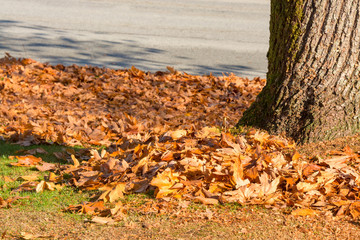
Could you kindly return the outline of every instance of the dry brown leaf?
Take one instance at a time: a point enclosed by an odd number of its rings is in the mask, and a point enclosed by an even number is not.
[[[36,167],[38,170],[44,172],[42,171],[47,171],[54,170],[56,167],[56,165],[52,163],[42,162],[42,165],[37,165]]]
[[[321,170],[321,166],[319,166],[315,164],[308,164],[308,166],[307,164],[303,170],[303,176],[307,177],[308,176],[316,171],[317,171]]]
[[[115,224],[115,221],[111,218],[107,217],[103,217],[95,216],[91,219],[91,222],[101,224],[107,224],[111,225]]]
[[[55,236],[49,235],[33,234],[25,232],[21,232],[20,234],[21,234],[22,239],[41,239],[39,238],[43,239],[52,238]]]
[[[235,184],[235,189],[237,189],[242,186],[245,186],[251,183],[250,182],[248,179],[243,179],[244,175],[243,169],[241,161],[241,158],[235,158],[233,166],[233,174],[232,179]]]
[[[185,130],[173,130],[175,131],[170,131],[165,134],[165,136],[169,136],[170,137],[174,140],[177,140],[187,135],[187,131]]]
[[[336,156],[338,157],[329,158],[331,159],[326,159],[321,162],[323,162],[327,164],[332,168],[341,169],[347,166],[346,162],[350,159],[349,156]]]
[[[26,182],[22,184],[16,188],[11,191],[11,193],[13,193],[23,191],[31,191],[35,190],[35,189],[38,184],[38,182],[34,181],[28,181],[30,182]]]
[[[199,197],[195,197],[197,198],[193,198],[197,201],[203,204],[210,205],[214,205],[219,204],[219,201],[217,199],[211,198]]]
[[[35,174],[24,176],[18,177],[17,180],[26,181],[35,181],[39,180],[40,175],[36,173],[33,173]]]
[[[41,181],[38,185],[37,183],[36,190],[37,193],[42,192],[45,190],[47,190],[54,191],[55,189],[55,184],[51,182],[49,182]]]
[[[106,191],[98,198],[105,201],[103,202],[108,202],[112,203],[124,197],[125,187],[126,187],[126,183],[118,183],[114,186],[105,186],[100,189]]]

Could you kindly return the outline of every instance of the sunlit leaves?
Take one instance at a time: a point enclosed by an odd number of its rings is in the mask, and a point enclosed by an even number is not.
[[[350,215],[354,218],[360,217],[359,194],[360,177],[358,153],[347,147],[340,151],[332,151],[329,155],[310,159],[297,153],[294,142],[284,137],[271,135],[258,129],[246,128],[234,135],[227,130],[240,118],[242,112],[253,102],[266,81],[259,79],[249,80],[232,75],[220,77],[208,76],[193,76],[168,67],[169,72],[146,73],[134,67],[127,70],[116,70],[74,66],[52,66],[27,59],[20,60],[6,58],[0,60],[0,77],[4,78],[0,93],[2,101],[0,107],[1,119],[0,134],[13,142],[26,146],[40,143],[89,146],[81,151],[65,150],[52,154],[59,160],[68,164],[62,165],[45,162],[35,154],[48,154],[44,149],[36,148],[21,153],[13,158],[12,167],[34,167],[41,172],[47,172],[43,178],[36,174],[17,178],[22,183],[12,190],[11,194],[30,191],[40,194],[44,191],[55,191],[64,186],[72,186],[82,191],[97,190],[91,201],[70,206],[65,210],[94,216],[91,221],[103,224],[112,224],[115,219],[121,219],[126,212],[121,202],[128,193],[146,193],[167,201],[175,199],[213,205],[234,202],[241,204],[259,204],[275,208],[295,207],[291,214],[295,216],[312,216],[328,210],[335,216]],[[0,199],[0,207],[8,207],[14,198]],[[99,150],[91,149],[92,145],[103,145],[106,149]],[[4,182],[9,183],[16,179],[4,178]]]

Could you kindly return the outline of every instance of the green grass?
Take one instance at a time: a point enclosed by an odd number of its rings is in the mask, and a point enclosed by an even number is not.
[[[40,172],[34,167],[25,167],[11,166],[10,163],[18,161],[16,159],[10,160],[9,156],[25,155],[22,153],[27,150],[41,147],[49,154],[35,154],[36,157],[41,157],[44,161],[52,163],[58,163],[63,164],[67,162],[58,159],[51,153],[64,151],[66,147],[54,145],[35,145],[27,147],[8,143],[0,140],[0,196],[5,199],[17,196],[23,197],[28,196],[29,198],[25,199],[21,199],[13,203],[13,206],[25,211],[30,211],[28,210],[36,211],[57,212],[68,206],[80,203],[84,201],[88,201],[91,193],[89,192],[78,192],[77,189],[66,186],[60,190],[50,191],[47,190],[43,192],[37,193],[35,191],[27,192],[20,192],[12,193],[10,192],[26,181],[18,180],[17,179],[22,176],[37,174],[39,175],[39,180],[43,180],[50,172]],[[4,182],[4,175],[15,180],[14,182]]]

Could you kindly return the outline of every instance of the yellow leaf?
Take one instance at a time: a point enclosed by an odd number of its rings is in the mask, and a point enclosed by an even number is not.
[[[117,216],[122,214],[124,210],[123,205],[121,201],[120,201],[116,203],[114,208],[110,209],[111,215],[114,216],[116,215]]]
[[[41,181],[36,187],[36,191],[37,193],[42,192],[45,188],[45,181]]]
[[[178,189],[171,189],[171,187],[175,185],[175,183],[179,181],[179,174],[177,173],[173,173],[171,169],[167,167],[167,169],[157,175],[150,183],[152,185],[158,187],[156,194],[156,198],[160,198],[171,195],[172,194],[178,191]]]
[[[38,174],[34,174],[32,175],[22,176],[17,178],[17,180],[33,181],[35,181],[39,179],[39,175]]]
[[[300,182],[296,185],[298,190],[302,192],[306,192],[317,189],[318,188],[318,184],[316,183],[302,182]]]
[[[42,181],[36,186],[36,192],[38,193],[43,191],[46,190],[54,191],[55,189],[55,184],[53,183]]]
[[[123,198],[124,196],[123,194],[125,190],[126,183],[120,183],[116,185],[109,193],[109,202],[114,202],[120,198]]]

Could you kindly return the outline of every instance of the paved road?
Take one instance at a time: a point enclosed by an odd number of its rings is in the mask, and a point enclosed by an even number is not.
[[[256,76],[265,77],[267,66],[266,54],[268,47],[269,32],[268,27],[270,7],[268,0],[81,0],[1,0],[0,13],[0,56],[7,52],[16,57],[27,57],[54,64],[60,63],[64,64],[97,65],[115,68],[128,68],[133,65],[141,69],[148,71],[166,70],[166,66],[173,66],[179,70],[194,74],[207,74],[211,72],[218,75],[224,72],[233,72],[238,75],[251,77]]]

